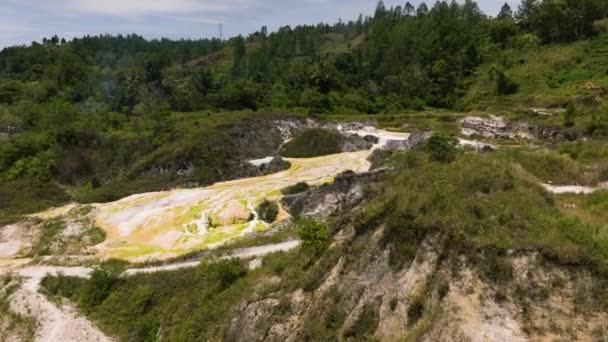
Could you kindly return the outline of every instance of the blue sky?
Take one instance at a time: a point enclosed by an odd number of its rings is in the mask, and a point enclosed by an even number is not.
[[[86,34],[119,33],[137,33],[149,38],[165,37],[170,38],[193,38],[217,36],[219,23],[223,23],[225,37],[254,32],[265,24],[271,31],[283,25],[314,24],[321,22],[334,22],[341,18],[345,20],[355,19],[360,14],[372,14],[377,0],[215,0],[0,0],[0,47],[29,43],[56,34],[61,37],[69,38]],[[495,14],[506,0],[478,0],[479,5],[486,14]],[[406,0],[402,1],[385,0],[386,6],[405,4]],[[517,1],[508,0],[515,9]],[[417,5],[421,0],[413,0],[413,4]],[[427,1],[430,6],[435,0]]]

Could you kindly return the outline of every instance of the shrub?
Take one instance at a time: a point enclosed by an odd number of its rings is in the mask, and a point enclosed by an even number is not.
[[[265,200],[259,204],[256,210],[259,216],[262,220],[266,222],[271,223],[275,221],[278,215],[279,211],[279,207],[277,203],[268,201],[269,200]]]
[[[299,183],[287,187],[281,190],[282,195],[290,195],[304,192],[308,190],[309,189],[309,185],[305,182],[299,182]]]
[[[437,134],[430,138],[426,145],[426,148],[429,154],[430,159],[433,161],[445,163],[449,163],[455,160],[456,156],[458,141],[455,137],[452,136],[440,135]]]
[[[103,302],[110,294],[114,286],[118,284],[120,280],[120,276],[125,269],[124,264],[117,262],[108,262],[94,269],[89,280],[85,283],[81,297],[82,304],[86,309],[91,309],[103,303]]]
[[[598,20],[593,23],[593,29],[594,33],[599,34],[604,34],[608,33],[608,18],[606,19]]]
[[[482,268],[486,276],[492,281],[496,283],[502,283],[510,281],[513,277],[513,267],[504,256],[500,255],[497,251],[490,250],[485,258],[482,262]]]
[[[424,299],[422,295],[418,296],[416,296],[412,301],[407,311],[408,320],[408,324],[413,325],[421,318],[424,313],[425,307],[424,303]]]
[[[71,277],[67,277],[59,273],[56,277],[46,276],[41,280],[41,291],[46,294],[52,296],[59,296],[64,297],[71,298],[77,294],[80,279]]]
[[[239,259],[234,258],[232,259],[215,262],[207,263],[202,263],[200,267],[200,271],[209,277],[210,285],[216,287],[220,290],[226,289],[247,273],[247,270],[244,264]]]
[[[333,154],[341,152],[341,146],[342,138],[340,134],[322,129],[310,129],[304,131],[289,142],[284,145],[281,151],[281,154],[287,157],[298,158],[306,158]]]
[[[574,119],[576,115],[576,109],[573,103],[569,103],[565,110],[563,114],[564,126],[569,127],[574,126],[574,123],[575,125]]]
[[[519,85],[514,81],[509,78],[503,71],[497,70],[492,71],[495,73],[494,78],[496,82],[496,91],[498,95],[507,95],[516,93],[519,89]]]
[[[302,218],[296,223],[297,227],[297,232],[302,243],[302,246],[305,251],[315,256],[321,255],[328,247],[330,238],[330,234],[326,225],[309,218]]]

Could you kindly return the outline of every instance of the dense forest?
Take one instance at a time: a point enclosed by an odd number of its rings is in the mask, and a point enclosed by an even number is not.
[[[456,110],[474,109],[475,105],[465,95],[481,65],[493,64],[489,71],[494,96],[506,96],[519,92],[519,82],[504,71],[508,63],[501,61],[501,53],[582,40],[608,31],[608,2],[601,0],[525,0],[515,9],[505,4],[496,17],[484,15],[475,2],[468,0],[463,3],[440,1],[431,6],[422,3],[417,8],[410,4],[388,8],[380,1],[373,16],[361,16],[355,21],[281,28],[271,33],[265,27],[246,37],[240,36],[227,40],[212,39],[190,40],[147,40],[139,36],[88,36],[67,41],[57,36],[25,46],[5,48],[0,54],[0,213],[24,212],[70,199],[106,201],[135,191],[159,189],[161,181],[149,182],[147,170],[159,163],[179,162],[196,155],[204,159],[199,165],[211,165],[196,176],[197,182],[208,183],[222,178],[221,163],[214,160],[225,151],[214,150],[213,139],[222,139],[215,127],[225,121],[220,112],[242,110],[265,112],[287,111],[317,115],[327,113],[356,114],[377,114],[436,108]]]

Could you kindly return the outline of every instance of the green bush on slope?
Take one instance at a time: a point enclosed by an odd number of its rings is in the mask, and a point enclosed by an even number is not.
[[[504,154],[461,154],[451,163],[431,162],[426,152],[422,149],[396,155],[391,159],[394,171],[370,189],[369,197],[357,216],[348,211],[337,221],[354,223],[358,236],[352,244],[327,249],[331,236],[327,226],[311,220],[297,221],[298,232],[303,244],[301,249],[266,256],[262,268],[246,273],[243,264],[235,260],[214,264],[206,263],[197,269],[138,275],[122,279],[112,287],[104,301],[86,310],[102,329],[123,341],[153,339],[158,336],[167,341],[202,340],[222,340],[235,308],[244,300],[266,298],[270,295],[291,293],[297,289],[312,291],[317,289],[341,257],[353,261],[360,260],[357,246],[370,243],[364,235],[383,226],[384,236],[381,241],[389,251],[389,261],[392,267],[402,269],[415,257],[421,241],[431,235],[446,237],[436,245],[443,250],[442,255],[467,256],[491,282],[510,282],[514,271],[503,258],[507,249],[535,248],[555,261],[606,272],[608,264],[608,240],[605,228],[582,224],[575,219],[564,216],[556,207],[552,196],[546,193],[529,174]],[[305,336],[320,340],[335,336],[344,318],[341,308],[322,305],[305,325]],[[51,293],[62,294],[83,306],[88,281],[60,277],[45,281]],[[377,308],[369,307],[355,334],[365,334],[375,329]],[[413,323],[425,314],[424,301],[420,300],[407,314]],[[268,279],[276,275],[281,276],[281,282],[269,284]],[[608,298],[598,297],[598,305],[608,305]],[[340,298],[337,293],[326,301],[332,304]],[[276,315],[284,313],[278,305]]]
[[[305,158],[341,153],[341,142],[342,138],[338,133],[332,132],[322,129],[308,129],[301,133],[282,147],[281,154],[286,157],[297,158]]]
[[[384,222],[386,231],[385,240],[391,247],[391,259],[394,265],[399,266],[412,259],[420,241],[430,233],[457,236],[464,242],[479,245],[502,249],[531,247],[540,249],[546,255],[567,264],[578,263],[608,270],[608,232],[598,233],[599,227],[585,225],[575,219],[563,216],[553,203],[553,198],[542,189],[535,180],[501,154],[485,155],[465,154],[450,164],[424,162],[424,158],[406,157],[397,162],[398,171],[374,189],[372,198],[355,221],[361,235],[366,229],[374,229]],[[449,248],[458,250],[459,246],[455,244]],[[409,155],[422,154],[418,150]]]

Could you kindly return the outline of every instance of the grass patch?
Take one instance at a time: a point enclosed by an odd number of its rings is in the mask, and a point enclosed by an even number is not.
[[[386,230],[384,240],[396,253],[397,265],[404,265],[414,257],[416,248],[423,237],[431,233],[452,236],[450,250],[467,254],[476,246],[504,249],[535,248],[561,263],[585,265],[608,271],[608,240],[603,234],[597,234],[597,227],[585,224],[581,221],[564,216],[555,205],[553,200],[528,174],[512,163],[511,158],[504,154],[479,155],[475,154],[463,154],[450,164],[427,162],[420,151],[411,151],[407,157],[396,158],[394,164],[397,170],[385,180],[372,188],[372,197],[361,214],[355,218],[355,224],[361,232],[385,224]],[[504,268],[500,263],[500,259],[495,259],[496,269],[489,271],[498,279]]]
[[[44,221],[41,226],[41,231],[40,236],[36,242],[32,247],[30,253],[33,256],[43,256],[60,253],[65,250],[65,243],[59,239],[59,235],[66,228],[66,224],[63,218],[59,217]]]
[[[519,164],[528,172],[538,178],[540,182],[548,183],[570,185],[574,184],[585,185],[596,185],[601,179],[601,174],[598,169],[588,168],[565,154],[560,154],[552,151],[544,150],[525,150],[513,149],[504,152],[512,161]]]

